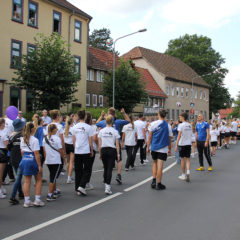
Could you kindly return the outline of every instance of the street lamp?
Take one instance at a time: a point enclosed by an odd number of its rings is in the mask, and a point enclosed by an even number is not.
[[[114,40],[113,45],[113,97],[112,104],[113,102],[113,107],[115,107],[115,47],[116,43],[118,40],[132,35],[135,34],[147,31],[147,29],[141,29],[136,32],[131,33],[120,37]]]

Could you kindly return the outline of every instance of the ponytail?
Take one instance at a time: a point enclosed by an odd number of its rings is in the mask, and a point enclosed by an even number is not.
[[[65,124],[66,122],[65,126],[65,130],[64,135],[66,137],[68,137],[70,126],[71,126],[73,122],[73,118],[68,116],[66,118]]]
[[[133,118],[132,116],[129,116],[130,120],[130,122],[132,125],[132,129],[134,129],[134,125]]]
[[[25,143],[29,143],[30,138],[33,127],[34,129],[34,124],[31,122],[29,122],[24,126],[23,131],[23,138]]]
[[[48,126],[48,138],[50,139],[53,131],[58,128],[57,127],[55,124],[51,124],[49,125]]]

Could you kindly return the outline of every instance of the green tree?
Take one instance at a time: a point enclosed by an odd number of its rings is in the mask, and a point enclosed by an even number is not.
[[[75,66],[74,59],[68,50],[66,43],[59,34],[55,33],[48,37],[47,37],[40,33],[35,40],[36,49],[27,55],[23,55],[23,60],[19,68],[16,73],[17,77],[13,79],[13,85],[20,88],[25,89],[31,92],[34,98],[34,104],[35,110],[44,109],[57,109],[63,105],[76,101],[74,94],[77,90],[77,84],[80,79],[80,75],[76,72],[77,66]]]
[[[168,43],[168,48],[165,53],[178,58],[188,65],[200,76],[210,85],[210,98],[209,100],[210,112],[217,112],[219,109],[228,107],[231,103],[231,98],[230,94],[228,90],[224,84],[224,79],[228,71],[223,65],[225,63],[225,59],[216,51],[212,47],[211,39],[205,36],[191,35],[186,34],[179,38],[172,40]],[[225,107],[224,103],[228,103]]]
[[[232,114],[231,114],[233,117],[240,118],[240,90],[237,97],[237,98],[234,102],[234,106]]]
[[[94,30],[89,37],[89,45],[93,47],[101,49],[107,51],[111,52],[113,51],[112,46],[107,44],[107,40],[111,38],[111,31],[109,29],[103,28],[98,30],[96,29]]]
[[[127,113],[130,113],[136,105],[147,100],[147,94],[145,91],[145,87],[143,83],[140,79],[140,75],[132,66],[130,61],[125,62],[121,59],[120,65],[118,69],[116,69],[115,76],[115,105],[116,109],[124,108]],[[110,105],[112,104],[113,76],[112,70],[109,74],[105,74],[103,84],[103,95],[107,97]]]

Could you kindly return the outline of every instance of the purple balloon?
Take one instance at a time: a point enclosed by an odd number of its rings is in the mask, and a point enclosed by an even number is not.
[[[9,106],[6,110],[6,114],[9,119],[14,120],[17,118],[18,114],[18,109],[14,106]]]

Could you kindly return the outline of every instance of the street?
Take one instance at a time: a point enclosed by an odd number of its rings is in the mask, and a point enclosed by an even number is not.
[[[23,200],[19,206],[10,206],[7,200],[0,200],[0,239],[32,239],[36,240],[49,239],[65,239],[72,240],[76,239],[91,240],[121,240],[125,239],[138,240],[150,240],[154,239],[173,240],[240,240],[240,210],[239,205],[240,193],[239,189],[240,175],[240,152],[239,141],[237,145],[231,145],[229,149],[217,150],[216,157],[212,158],[214,171],[195,172],[195,169],[199,166],[197,154],[191,161],[191,182],[187,183],[179,180],[178,177],[181,173],[180,166],[176,164],[173,156],[169,158],[164,166],[163,183],[168,188],[164,191],[158,191],[150,188],[151,178],[151,156],[148,155],[149,163],[145,166],[138,166],[135,170],[126,172],[122,170],[123,185],[118,185],[115,180],[116,169],[113,173],[112,186],[113,195],[107,197],[104,193],[104,186],[102,182],[102,169],[101,162],[96,158],[91,182],[96,189],[88,191],[88,197],[77,196],[74,191],[74,184],[66,184],[66,176],[60,176],[58,187],[62,190],[62,195],[57,201],[48,203],[42,208],[30,208],[26,209],[22,208]],[[44,183],[41,198],[45,201],[48,185]],[[8,199],[12,188],[12,184],[7,187]],[[126,155],[124,150],[123,158],[125,163]],[[139,164],[139,154],[135,162]],[[45,168],[45,178],[48,170]],[[204,166],[208,167],[206,161]]]

